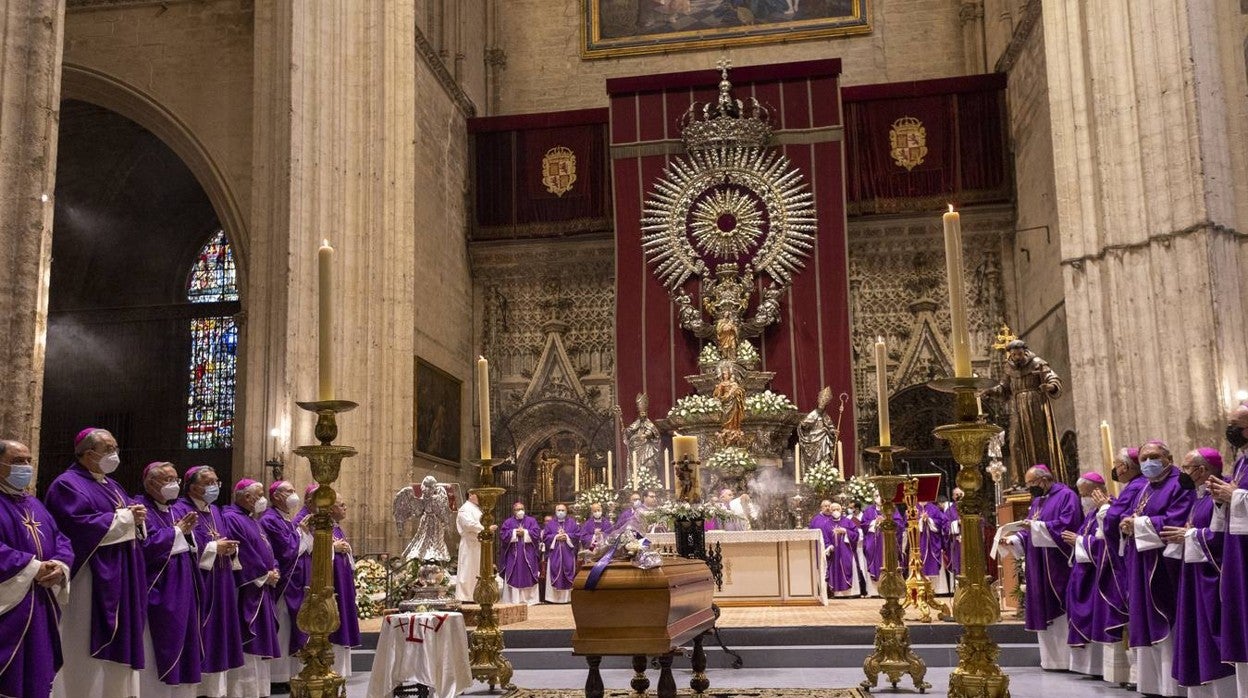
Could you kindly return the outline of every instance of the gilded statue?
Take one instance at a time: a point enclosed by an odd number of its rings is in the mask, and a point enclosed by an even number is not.
[[[1003,399],[1009,407],[1008,437],[1010,473],[1015,487],[1021,487],[1026,470],[1037,464],[1047,464],[1051,471],[1065,476],[1064,464],[1050,401],[1061,396],[1064,388],[1061,379],[1043,359],[1035,355],[1022,340],[1014,339],[1006,345],[1005,378],[997,385],[985,391],[983,395]]]
[[[722,445],[744,445],[744,436],[741,427],[745,411],[745,391],[736,379],[733,361],[725,359],[720,361],[718,369],[719,381],[714,388],[713,397],[719,400],[723,408],[723,420],[719,435]]]
[[[714,332],[721,358],[735,361],[743,317],[753,290],[753,276],[747,265],[744,276],[740,275],[736,264],[720,264],[716,269],[716,279],[704,281],[703,296],[703,306],[707,313],[715,320]]]
[[[657,477],[661,467],[661,434],[656,424],[648,418],[648,397],[644,392],[636,396],[638,418],[624,429],[624,436],[631,462],[634,457],[638,467],[646,469]]]
[[[827,407],[833,396],[831,387],[824,387],[818,395],[817,407],[806,415],[797,428],[798,438],[801,448],[801,471],[808,472],[816,465],[822,462],[831,462],[835,457],[835,447],[839,434],[836,422],[827,412]]]

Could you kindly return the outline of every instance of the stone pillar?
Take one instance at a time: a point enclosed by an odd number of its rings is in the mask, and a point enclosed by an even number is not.
[[[360,455],[345,461],[337,490],[352,502],[350,527],[358,546],[389,531],[389,502],[397,486],[405,482],[412,457],[415,226],[414,0],[361,0],[349,3],[266,0],[255,4],[254,241],[248,273],[249,311],[246,332],[246,418],[239,474],[259,476],[269,430],[275,426],[290,438],[279,450],[313,443],[313,417],[293,404],[317,398],[317,247],[324,238],[337,250],[336,398],[357,401],[361,408],[339,417],[339,443],[356,447]],[[301,485],[311,481],[306,460],[288,456],[287,476]]]
[[[27,443],[35,454],[38,450],[47,319],[53,209],[65,0],[51,0],[42,2],[11,2],[0,5],[0,309],[0,432],[0,438],[14,438]]]
[[[1232,75],[1223,70],[1218,52],[1239,20],[1228,3],[1157,0],[1153,2],[1060,0],[1042,3],[1057,201],[1071,361],[1071,380],[1082,463],[1100,463],[1096,427],[1103,418],[1113,425],[1116,444],[1127,445],[1152,437],[1168,439],[1176,451],[1202,445],[1222,446],[1223,414],[1237,390],[1248,387],[1248,359],[1241,255],[1244,244],[1243,195],[1234,186],[1244,173],[1238,138],[1242,106],[1220,94],[1243,94],[1242,65]]]

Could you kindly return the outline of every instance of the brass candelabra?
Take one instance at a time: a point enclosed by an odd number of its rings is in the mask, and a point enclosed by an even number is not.
[[[511,681],[513,670],[511,663],[502,654],[504,647],[503,637],[494,608],[500,597],[495,571],[495,509],[499,498],[506,490],[495,486],[492,460],[484,457],[481,461],[480,486],[469,491],[478,496],[479,505],[482,511],[482,531],[477,535],[481,545],[480,575],[472,599],[480,606],[476,626],[470,636],[470,656],[471,672],[474,680],[488,683],[490,690],[494,690],[496,685],[509,692],[515,688]]]
[[[906,591],[898,560],[897,539],[897,527],[894,517],[894,492],[908,478],[893,474],[893,454],[905,451],[899,447],[884,446],[866,449],[880,456],[878,474],[869,478],[881,494],[880,530],[883,558],[878,589],[885,602],[881,609],[881,620],[877,625],[873,653],[864,660],[863,668],[867,678],[859,684],[867,691],[876,686],[881,673],[885,674],[895,690],[903,676],[909,674],[917,690],[922,693],[932,685],[924,680],[926,669],[925,662],[912,651],[908,629],[905,624],[900,600]]]
[[[932,611],[939,608],[945,616],[949,614],[948,606],[936,598],[931,580],[926,577],[923,570],[923,556],[921,546],[921,521],[919,512],[918,479],[911,478],[904,482],[904,499],[907,510],[907,524],[906,531],[909,552],[908,561],[909,576],[906,581],[906,601],[902,604],[903,608],[912,607],[919,613],[919,622],[932,623]]]
[[[319,445],[301,446],[293,451],[309,460],[313,479],[319,484],[312,496],[317,510],[309,518],[313,533],[311,581],[296,619],[298,628],[309,635],[307,643],[298,653],[304,664],[299,674],[291,679],[291,698],[346,698],[345,679],[333,671],[333,654],[328,635],[338,629],[341,621],[333,585],[333,521],[329,512],[337,498],[332,485],[338,478],[342,460],[357,454],[354,447],[332,444],[337,436],[336,414],[353,410],[358,404],[344,399],[296,403],[302,408],[318,415],[314,433]]]
[[[1009,677],[1002,672],[998,662],[1000,648],[988,636],[987,627],[1000,621],[1000,605],[986,573],[986,562],[981,524],[987,505],[984,489],[985,475],[981,463],[988,441],[1000,431],[1000,427],[987,423],[979,412],[976,400],[978,392],[992,385],[992,380],[976,378],[954,378],[934,381],[928,385],[938,391],[954,393],[956,422],[937,427],[933,434],[949,443],[954,459],[961,466],[955,481],[965,494],[959,506],[963,529],[962,566],[953,603],[953,618],[965,629],[958,646],[959,663],[950,676],[948,695],[952,698],[1009,698]]]

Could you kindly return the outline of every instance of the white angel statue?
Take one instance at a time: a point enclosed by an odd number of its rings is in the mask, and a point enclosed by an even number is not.
[[[407,560],[448,562],[451,558],[445,541],[451,518],[449,499],[445,487],[439,484],[434,476],[430,475],[424,478],[421,484],[404,487],[396,493],[393,505],[393,514],[400,538],[404,535],[407,522],[413,519],[417,520],[415,531],[403,554],[403,558]]]

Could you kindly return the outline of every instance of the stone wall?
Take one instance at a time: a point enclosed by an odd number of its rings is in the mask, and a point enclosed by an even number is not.
[[[497,46],[505,54],[506,64],[499,79],[499,113],[523,113],[606,106],[605,78],[711,68],[722,54],[739,66],[839,57],[843,60],[842,84],[873,84],[954,76],[978,71],[978,66],[967,67],[958,4],[947,0],[875,0],[870,3],[874,31],[869,35],[748,47],[714,48],[706,50],[586,61],[580,58],[582,0],[507,0],[498,4]]]

